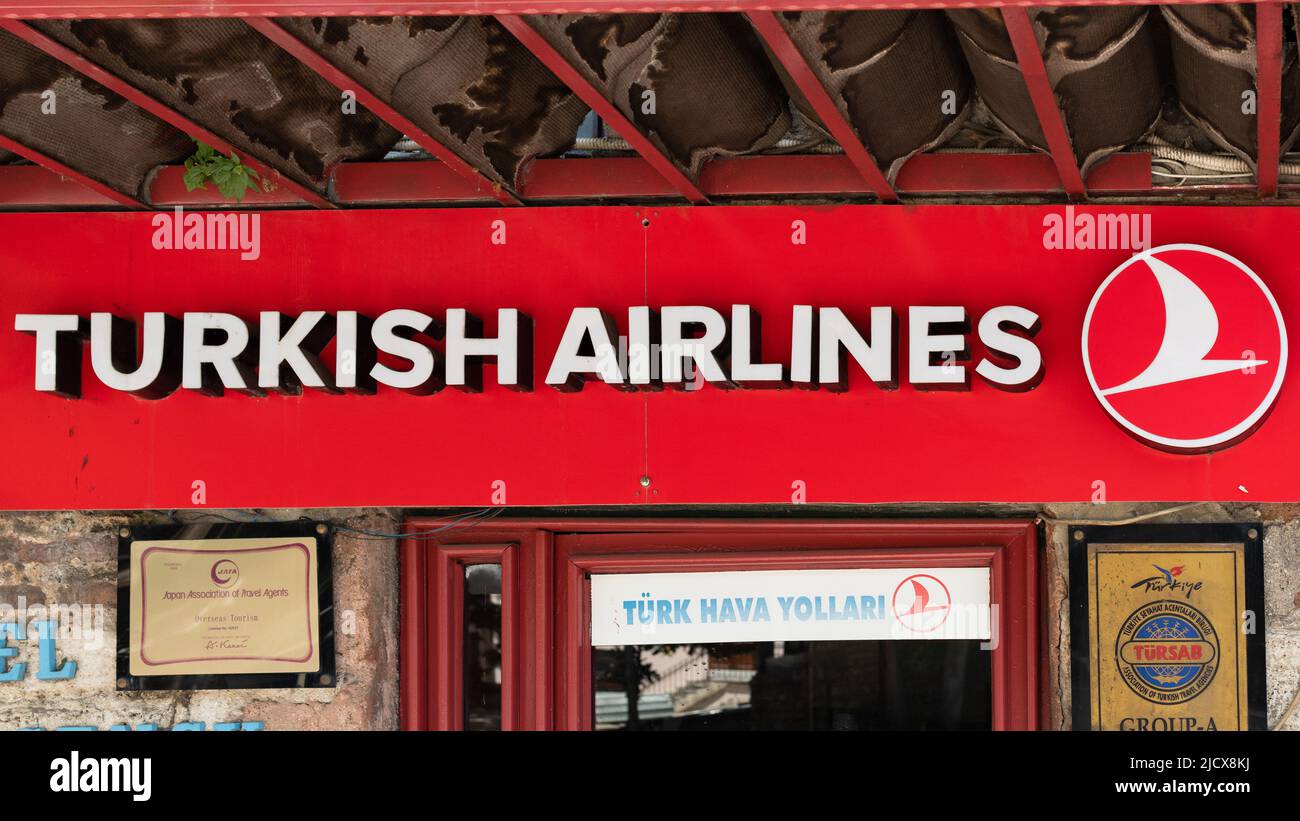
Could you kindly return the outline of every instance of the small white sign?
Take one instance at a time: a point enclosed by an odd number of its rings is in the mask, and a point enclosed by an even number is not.
[[[975,639],[988,641],[991,637],[990,570],[985,568],[914,568],[625,574],[596,574],[591,577],[592,646],[826,640]]]

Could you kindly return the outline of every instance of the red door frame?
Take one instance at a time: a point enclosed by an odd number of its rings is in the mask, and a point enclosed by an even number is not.
[[[986,566],[991,569],[996,645],[992,651],[993,729],[1039,729],[1041,666],[1037,527],[1029,520],[627,519],[522,519],[447,530],[446,520],[416,517],[409,520],[402,548],[402,594],[401,725],[403,729],[457,729],[460,725],[461,574],[453,571],[467,563],[501,562],[503,566],[503,727],[507,729],[590,729],[589,575],[593,572],[637,572],[927,566]]]

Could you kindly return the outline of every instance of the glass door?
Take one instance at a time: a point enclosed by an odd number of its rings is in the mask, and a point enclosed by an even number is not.
[[[992,729],[991,657],[978,640],[861,641],[750,642],[730,644],[628,645],[593,647],[593,727],[598,730],[986,730]]]
[[[983,730],[1037,727],[1037,629],[1032,565],[1025,567],[1033,532],[1019,523],[1009,540],[951,530],[872,531],[870,524],[801,532],[792,524],[707,533],[572,534],[556,536],[560,726],[598,730]]]
[[[442,520],[414,517],[402,549],[402,726],[409,729],[531,729],[614,730],[725,729],[860,730],[901,729],[1037,729],[1049,698],[1041,685],[1036,524],[1026,520],[679,519],[634,517],[506,519],[450,531]]]

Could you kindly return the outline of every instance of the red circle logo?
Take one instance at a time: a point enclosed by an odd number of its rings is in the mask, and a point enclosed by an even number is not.
[[[1083,363],[1091,388],[1106,411],[1121,426],[1148,445],[1175,452],[1203,452],[1228,447],[1249,435],[1265,419],[1279,392],[1286,367],[1288,347],[1284,323],[1276,301],[1259,277],[1240,261],[1218,250],[1193,244],[1165,245],[1137,254],[1114,270],[1095,292],[1085,317],[1082,338]]]
[[[915,632],[927,632],[937,629],[947,620],[951,610],[951,594],[941,580],[930,574],[914,574],[901,581],[893,593],[891,604],[896,619],[905,627]]]

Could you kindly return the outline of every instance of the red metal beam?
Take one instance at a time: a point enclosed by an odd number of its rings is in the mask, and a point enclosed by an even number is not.
[[[1046,71],[1038,41],[1025,8],[1002,8],[1002,15],[1039,122],[1066,194],[1072,201],[1086,198],[1086,189],[1074,156],[1064,122]]]
[[[845,155],[762,155],[724,159],[707,164],[701,176],[700,188],[712,198],[869,195],[871,191]],[[1063,191],[1051,159],[1040,153],[1008,154],[946,153],[917,155],[905,164],[899,176],[899,190],[909,194],[943,195],[1051,194]],[[494,204],[490,194],[437,161],[421,161],[344,163],[334,168],[333,189],[339,205],[397,205]],[[678,198],[678,193],[641,157],[549,159],[535,161],[528,171],[523,193],[532,200],[557,202],[636,201]],[[60,179],[56,174],[34,166],[0,166],[0,208],[112,206],[116,201]],[[1088,177],[1090,191],[1116,195],[1160,193],[1151,186],[1150,154],[1121,152],[1098,164]],[[168,165],[153,177],[148,199],[158,207],[216,208],[233,206],[213,190],[186,191],[182,181],[184,168]],[[240,206],[248,208],[291,206],[301,202],[286,191],[249,192]],[[1254,189],[1249,186],[1215,187],[1212,191],[1238,193]],[[1183,187],[1164,191],[1201,192],[1205,189]]]
[[[515,206],[523,205],[515,196],[485,176],[436,138],[428,133],[319,54],[271,19],[259,18],[245,18],[245,23],[257,31],[341,91],[352,91],[361,105],[394,128],[414,141],[430,154],[447,165],[450,169],[470,182],[478,189],[505,205]]]
[[[286,207],[301,206],[302,202],[297,196],[284,189],[277,188],[267,192],[256,190],[249,190],[238,203],[225,199],[220,193],[211,188],[189,191],[184,184],[183,179],[185,170],[183,166],[168,166],[158,170],[153,179],[148,193],[150,202],[158,208],[179,206],[202,208],[236,207],[253,209],[265,207]]]
[[[774,13],[766,11],[751,11],[747,16],[765,42],[812,107],[820,121],[827,129],[876,196],[884,202],[897,202],[897,195],[866,147],[808,64],[806,56],[801,53]]]
[[[570,12],[607,13],[719,12],[969,8],[1197,4],[1224,4],[1234,0],[1053,0],[582,0],[576,3],[559,0],[410,0],[399,2],[381,0],[187,0],[0,0],[0,17],[36,19],[49,18],[234,17],[445,15],[557,14]],[[1249,4],[1266,0],[1244,0]]]
[[[1052,158],[1039,153],[1009,154],[946,153],[916,155],[905,164],[897,180],[898,189],[905,193],[1001,194],[1006,193],[1061,193],[1063,189]],[[1097,164],[1088,175],[1088,189],[1099,193],[1140,193],[1152,191],[1151,156],[1144,153],[1118,153]]]
[[[704,166],[699,185],[709,198],[869,195],[873,193],[845,155],[760,155],[716,160]],[[920,154],[906,163],[899,177],[899,189],[910,194],[969,194],[1060,193],[1062,189],[1050,157],[1037,153],[1011,154]],[[533,162],[522,193],[532,201],[627,201],[674,198],[678,193],[640,157],[545,159]],[[426,204],[485,201],[485,197],[435,161],[345,163],[336,170],[334,190],[342,205]],[[1118,154],[1097,165],[1088,178],[1097,193],[1136,194],[1152,192],[1149,154]]]
[[[612,158],[577,158],[535,161],[529,168],[524,191],[528,197],[539,200],[556,199],[582,199],[613,200],[655,198],[675,199],[681,194],[642,157],[616,157]],[[718,163],[710,162],[703,167],[700,188],[709,196],[704,180],[709,177],[709,169]]]
[[[69,198],[56,204],[75,206],[93,204],[117,204],[133,210],[146,210],[149,206],[85,175],[42,153],[0,135],[0,147],[48,169],[59,176],[73,181],[110,202],[102,203],[87,202],[86,192],[64,187],[62,193]],[[31,168],[19,166],[2,166],[0,176],[0,207],[16,204],[29,205],[52,205],[47,195],[36,196],[37,202],[32,202],[31,194],[24,189],[31,180]]]
[[[692,203],[701,204],[707,203],[707,197],[683,172],[625,117],[619,109],[612,103],[535,30],[523,17],[507,14],[497,15],[498,21],[581,99],[663,177],[677,191]]]
[[[415,160],[396,162],[368,162],[346,163],[337,166],[334,173],[333,190],[340,204],[394,205],[405,204],[451,204],[477,201],[489,206],[493,201],[490,196],[450,170],[443,162]]]
[[[1279,3],[1266,2],[1256,6],[1256,41],[1257,63],[1256,83],[1257,97],[1257,181],[1260,198],[1271,198],[1277,195],[1279,174],[1281,123],[1281,84],[1283,45],[1282,7]]]
[[[211,146],[224,154],[236,152],[236,148],[216,134],[196,123],[79,54],[24,23],[14,20],[0,19],[0,29],[5,30],[129,101],[186,134]],[[310,189],[283,175],[277,170],[250,156],[245,152],[240,152],[240,160],[277,186],[287,188],[303,201],[318,208],[334,208],[333,203]]]

